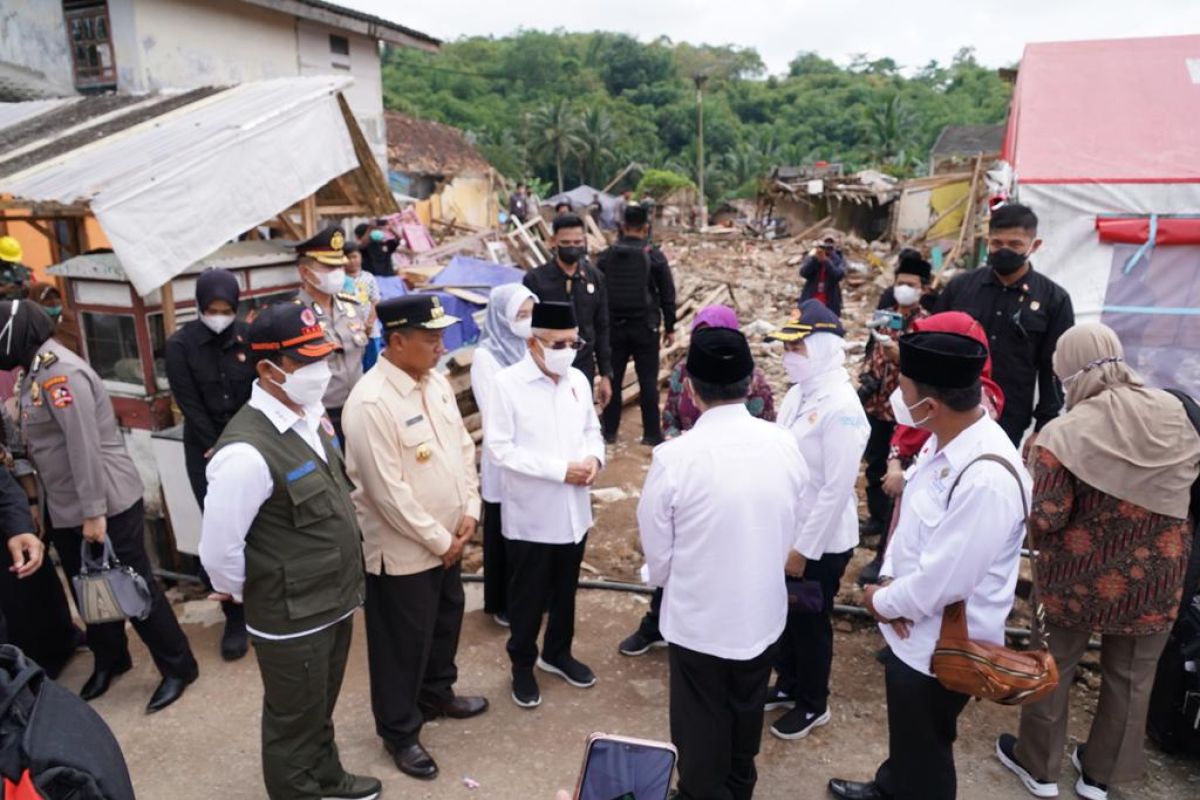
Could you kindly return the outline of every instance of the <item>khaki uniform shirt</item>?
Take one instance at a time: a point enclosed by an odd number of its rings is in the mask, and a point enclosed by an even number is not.
[[[442,565],[441,556],[450,548],[454,532],[465,515],[479,520],[480,502],[474,443],[464,424],[453,392],[445,376],[431,371],[420,383],[382,357],[352,390],[343,412],[348,473],[356,488],[352,494],[363,535],[366,572],[373,574],[401,575],[418,573]]]
[[[298,298],[305,304],[312,308],[326,334],[336,344],[337,350],[327,358],[333,375],[323,398],[323,405],[329,410],[343,407],[351,390],[363,375],[362,361],[369,336],[367,324],[370,308],[358,302],[356,295],[344,292],[333,296],[330,308],[317,301],[305,291],[301,290]]]
[[[29,457],[37,469],[45,490],[50,519],[55,528],[79,527],[85,518],[115,515],[131,508],[143,495],[143,482],[127,451],[109,397],[101,379],[88,364],[62,344],[50,338],[39,348],[27,375],[22,379],[19,389],[20,422]]]

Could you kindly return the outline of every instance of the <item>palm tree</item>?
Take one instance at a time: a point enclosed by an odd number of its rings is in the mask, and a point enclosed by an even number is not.
[[[868,111],[868,120],[874,140],[874,158],[881,163],[888,162],[902,150],[910,116],[898,93],[894,93],[881,103]]]
[[[579,118],[576,134],[580,141],[578,152],[581,172],[587,175],[591,185],[598,185],[597,176],[600,169],[615,158],[615,147],[617,143],[617,133],[607,112],[599,107],[593,106],[586,109]]]
[[[560,99],[554,103],[537,108],[530,114],[529,121],[532,129],[531,138],[531,146],[536,150],[541,150],[552,156],[556,169],[558,192],[564,192],[563,162],[580,149],[582,143],[577,132],[578,126],[576,114],[565,99]]]

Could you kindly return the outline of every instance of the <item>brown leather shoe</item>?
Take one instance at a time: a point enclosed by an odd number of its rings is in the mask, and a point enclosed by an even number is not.
[[[425,720],[429,721],[444,717],[455,719],[468,719],[479,715],[487,711],[490,705],[486,698],[479,696],[455,696],[450,702],[440,705],[422,704],[421,709]]]

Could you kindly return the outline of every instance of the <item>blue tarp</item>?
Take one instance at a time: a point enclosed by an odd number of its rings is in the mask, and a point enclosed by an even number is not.
[[[495,264],[491,262],[457,254],[444,269],[431,279],[430,283],[434,285],[475,287],[480,286],[493,287],[522,280],[525,272],[514,266]],[[471,289],[486,295],[490,289]]]

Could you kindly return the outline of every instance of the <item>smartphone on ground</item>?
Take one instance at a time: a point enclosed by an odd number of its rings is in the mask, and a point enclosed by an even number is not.
[[[668,743],[593,732],[587,740],[583,766],[574,796],[575,800],[666,800],[677,756],[676,748]]]

